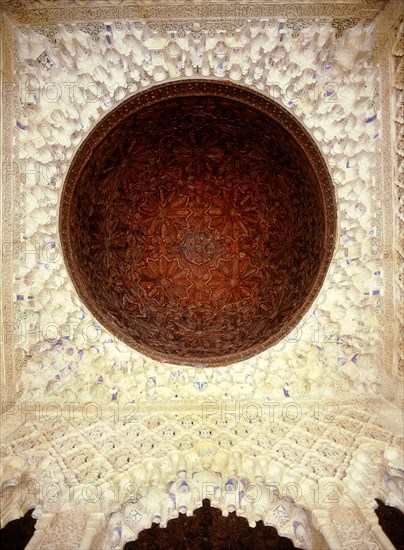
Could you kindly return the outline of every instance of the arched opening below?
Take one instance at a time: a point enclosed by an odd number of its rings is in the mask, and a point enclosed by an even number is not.
[[[29,509],[23,517],[13,520],[6,524],[4,528],[0,529],[0,550],[24,550],[33,536],[35,531],[36,519],[32,517],[33,509]]]
[[[219,509],[212,507],[208,499],[204,499],[202,507],[195,510],[193,517],[185,514],[179,514],[178,518],[169,520],[166,528],[160,528],[158,524],[153,524],[151,528],[141,531],[137,540],[126,543],[124,550],[168,549],[183,550],[249,550],[253,548],[257,550],[271,549],[282,550],[294,550],[295,547],[290,539],[279,535],[274,527],[264,525],[263,521],[258,521],[255,528],[249,527],[247,519],[237,516],[234,511],[225,518]]]
[[[404,514],[397,508],[384,504],[380,499],[375,499],[378,506],[375,510],[380,525],[386,535],[397,550],[404,550]]]

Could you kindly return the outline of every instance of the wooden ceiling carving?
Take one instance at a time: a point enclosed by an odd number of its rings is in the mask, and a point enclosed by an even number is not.
[[[211,506],[209,500],[205,499],[202,507],[195,510],[193,517],[185,514],[179,514],[178,518],[169,520],[166,528],[160,528],[158,524],[153,523],[151,528],[141,531],[137,540],[126,544],[123,550],[144,550],[152,548],[156,550],[248,550],[252,549],[259,550],[294,550],[295,548],[291,540],[278,534],[276,529],[271,526],[265,526],[262,520],[258,521],[255,528],[250,527],[246,518],[237,516],[235,512],[231,512],[227,517],[223,516],[220,510]]]
[[[310,136],[287,111],[266,97],[238,86],[210,81],[192,80],[156,86],[127,100],[106,116],[85,141],[74,158],[64,185],[60,214],[60,233],[67,267],[79,296],[98,320],[112,333],[137,350],[160,361],[194,366],[218,366],[243,360],[275,344],[297,324],[312,302],[320,288],[333,253],[335,228],[335,205],[331,180],[322,157]]]

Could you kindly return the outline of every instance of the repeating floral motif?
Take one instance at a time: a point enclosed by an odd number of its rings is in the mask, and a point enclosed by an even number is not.
[[[182,300],[188,298],[188,289],[192,284],[187,277],[187,271],[182,269],[178,260],[168,260],[165,256],[161,256],[157,261],[150,259],[147,260],[147,265],[142,275],[141,285],[145,287],[147,296],[156,300],[157,304],[164,305],[174,299]]]
[[[220,260],[218,268],[213,270],[212,276],[208,284],[212,291],[212,300],[224,300],[227,304],[236,303],[241,303],[244,299],[248,299],[252,297],[257,286],[256,269],[251,267],[250,262],[246,259],[240,259],[233,255],[230,261]]]
[[[118,221],[110,219],[100,221],[98,231],[94,231],[94,237],[92,240],[92,246],[91,253],[96,263],[102,268],[106,267],[109,273],[117,269],[121,269],[122,261],[126,261],[126,255],[128,248],[127,237],[127,233],[123,228],[118,226]]]
[[[252,193],[242,193],[238,187],[229,189],[221,188],[220,195],[212,198],[212,206],[208,209],[208,213],[211,219],[211,226],[218,229],[228,235],[234,242],[238,242],[241,237],[246,237],[250,235],[251,226],[255,225],[257,212],[257,208],[253,201]]]
[[[146,204],[141,217],[142,221],[148,228],[147,234],[150,236],[158,235],[163,239],[167,238],[169,235],[175,237],[180,230],[187,227],[187,219],[191,214],[191,210],[187,206],[188,198],[180,195],[177,190],[172,190],[167,193],[164,192],[164,189],[159,188],[157,200],[152,200]]]
[[[314,171],[296,137],[271,117],[271,102],[267,100],[268,111],[265,115],[254,108],[255,95],[238,89],[236,96],[243,94],[243,103],[225,96],[235,87],[220,85],[221,95],[217,96],[217,88],[213,82],[212,94],[205,90],[207,85],[184,83],[185,97],[177,85],[160,87],[160,97],[155,96],[143,105],[138,102],[125,104],[123,121],[112,113],[111,123],[94,130],[92,138],[98,140],[89,155],[85,146],[76,159],[80,174],[75,180],[75,162],[68,178],[67,190],[71,190],[68,242],[73,263],[70,267],[74,282],[87,304],[109,329],[135,348],[155,358],[186,364],[223,364],[243,359],[277,342],[299,319],[321,283],[330,254],[329,240],[333,233],[333,220],[324,213],[325,190],[322,180]]]
[[[211,174],[215,172],[223,159],[224,155],[223,147],[221,145],[221,140],[219,135],[212,138],[211,134],[198,135],[196,131],[191,131],[187,137],[181,136],[177,144],[173,149],[173,153],[182,165],[185,173],[194,173],[196,178],[203,177],[205,173]],[[196,121],[195,124],[200,123],[201,119],[194,116],[190,121]],[[206,120],[202,120],[205,124]]]

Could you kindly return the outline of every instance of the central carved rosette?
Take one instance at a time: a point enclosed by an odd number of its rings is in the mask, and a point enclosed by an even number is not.
[[[176,308],[178,301],[186,300],[188,305],[195,302],[202,309],[211,301],[221,300],[225,305],[240,302],[258,293],[259,279],[258,265],[252,264],[250,245],[259,232],[253,229],[253,216],[260,212],[250,190],[241,191],[238,186],[234,189],[221,187],[216,182],[216,189],[207,191],[203,184],[190,186],[188,181],[180,181],[168,191],[160,186],[145,192],[142,205],[138,205],[139,212],[135,217],[136,223],[127,234],[140,233],[144,244],[136,249],[141,252],[131,266],[138,275],[137,283],[143,290],[144,296],[169,309],[172,300]],[[237,202],[240,211],[234,210]],[[118,231],[125,233],[121,225]],[[254,224],[259,224],[258,217]],[[134,257],[133,253],[127,257]]]
[[[230,357],[241,359],[267,342],[273,343],[302,305],[317,275],[323,257],[326,226],[321,195],[315,173],[295,140],[279,123],[252,107],[232,99],[207,94],[154,101],[127,116],[100,140],[83,166],[71,200],[69,227],[73,261],[80,276],[80,290],[108,325],[126,341],[152,355],[177,362],[193,363],[228,362]]]
[[[204,233],[190,232],[184,237],[181,247],[182,252],[187,260],[197,265],[201,265],[211,260],[218,248],[212,235],[208,233]]]

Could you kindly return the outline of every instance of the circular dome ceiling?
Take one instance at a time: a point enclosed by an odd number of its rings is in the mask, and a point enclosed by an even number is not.
[[[159,361],[196,366],[218,366],[243,360],[277,343],[298,323],[320,289],[334,249],[335,209],[332,183],[321,155],[310,136],[287,111],[264,96],[241,87],[212,81],[184,81],[154,87],[127,100],[106,116],[85,141],[74,158],[63,189],[60,216],[61,241],[68,270],[78,294],[95,317],[113,334],[137,350]]]

